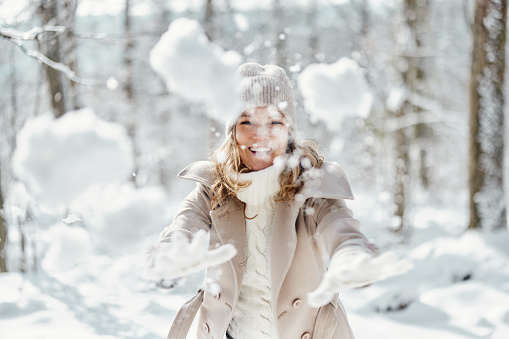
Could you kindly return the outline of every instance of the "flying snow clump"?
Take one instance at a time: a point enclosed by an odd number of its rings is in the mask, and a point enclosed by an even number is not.
[[[150,62],[153,69],[164,79],[169,90],[192,100],[207,102],[212,107],[211,116],[226,120],[238,113],[241,106],[240,100],[236,95],[239,79],[235,69],[241,64],[241,56],[235,51],[225,51],[209,41],[203,29],[197,21],[184,18],[179,18],[173,22],[152,50],[150,56]]]
[[[342,58],[333,64],[312,64],[306,67],[298,78],[298,84],[305,101],[305,108],[311,113],[328,124],[332,128],[338,128],[345,117],[358,116],[362,118],[368,117],[372,102],[372,96],[361,69],[356,62],[348,58]]]
[[[132,145],[124,128],[118,124],[106,122],[100,119],[89,108],[77,111],[72,111],[57,119],[50,114],[41,115],[28,121],[17,136],[17,146],[12,161],[14,174],[26,184],[33,196],[44,205],[49,206],[67,205],[78,195],[95,185],[108,183],[128,178],[134,167]]]
[[[28,210],[33,202],[33,198],[27,190],[25,185],[20,182],[15,182],[10,186],[5,203],[4,210],[4,218],[10,223],[14,224],[18,224],[20,218],[22,219],[26,218]]]
[[[100,251],[113,255],[132,252],[133,248],[142,243],[143,237],[153,234],[170,222],[169,199],[166,193],[160,187],[149,187],[136,189],[132,184],[112,184],[100,189],[91,190],[74,201],[71,207],[72,212],[84,218],[87,227],[94,239],[94,244]]]
[[[50,246],[43,259],[42,266],[46,271],[53,272],[64,272],[71,269],[82,260],[86,258],[91,252],[91,245],[90,236],[88,232],[82,228],[78,227],[70,227],[61,223],[52,227],[49,231],[52,240]]]
[[[237,253],[237,249],[231,244],[223,245],[210,250],[208,245],[210,236],[205,230],[200,230],[193,234],[192,240],[184,233],[180,231],[174,232],[169,242],[160,242],[150,255],[144,270],[144,277],[148,280],[159,282],[174,279],[198,272],[210,266],[215,266],[226,262],[233,258]]]

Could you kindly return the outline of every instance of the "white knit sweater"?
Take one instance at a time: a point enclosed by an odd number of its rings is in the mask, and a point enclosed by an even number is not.
[[[279,177],[282,169],[282,165],[275,165],[260,171],[246,173],[239,176],[240,181],[252,181],[248,187],[237,193],[237,197],[246,204],[245,216],[247,216],[246,223],[247,246],[246,253],[246,263],[244,277],[241,285],[240,294],[228,332],[235,339],[261,339],[266,338],[277,339],[277,333],[273,315],[272,290],[271,292],[270,251],[274,217],[276,204],[273,198],[280,188]]]

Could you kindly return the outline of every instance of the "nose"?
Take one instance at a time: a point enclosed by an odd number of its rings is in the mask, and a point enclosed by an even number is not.
[[[264,140],[269,138],[270,136],[270,128],[264,125],[257,125],[254,131],[253,137],[258,140]]]

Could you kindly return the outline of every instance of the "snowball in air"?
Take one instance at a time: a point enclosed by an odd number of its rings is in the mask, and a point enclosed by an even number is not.
[[[239,13],[237,13],[233,15],[233,19],[238,30],[239,31],[244,32],[248,30],[249,28],[249,22],[247,18],[243,15]]]
[[[19,179],[26,183],[31,193],[44,204],[49,206],[61,204],[69,204],[75,197],[96,184],[103,184],[127,178],[132,171],[134,164],[132,146],[125,129],[121,125],[106,122],[98,118],[90,109],[69,112],[56,120],[51,114],[42,115],[28,121],[17,136],[17,147],[13,156],[13,171]]]
[[[342,58],[333,64],[312,64],[306,67],[300,75],[298,79],[298,84],[305,101],[305,106],[308,111],[314,114],[333,128],[337,128],[345,116],[359,116],[363,118],[367,117],[371,108],[372,98],[367,84],[361,69],[356,62],[348,58]]]
[[[150,63],[152,67],[165,81],[169,90],[177,93],[191,100],[204,101],[211,105],[210,114],[215,118],[227,120],[238,113],[241,108],[240,98],[236,97],[239,78],[235,71],[241,62],[241,57],[237,52],[231,51],[226,52],[208,40],[201,26],[197,21],[184,18],[180,18],[173,21],[169,28],[152,50],[150,56]]]
[[[223,151],[219,151],[216,155],[216,159],[218,163],[223,163],[227,160],[227,156],[225,152]]]

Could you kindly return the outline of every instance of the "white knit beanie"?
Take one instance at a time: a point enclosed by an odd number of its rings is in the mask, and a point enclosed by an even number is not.
[[[284,70],[278,66],[272,65],[262,66],[256,63],[245,63],[236,70],[241,79],[239,87],[239,95],[243,103],[243,112],[253,108],[259,107],[272,106],[284,115],[288,127],[291,135],[294,135],[296,123],[295,102],[291,84]],[[226,137],[231,133],[238,118],[238,115],[226,123]]]

